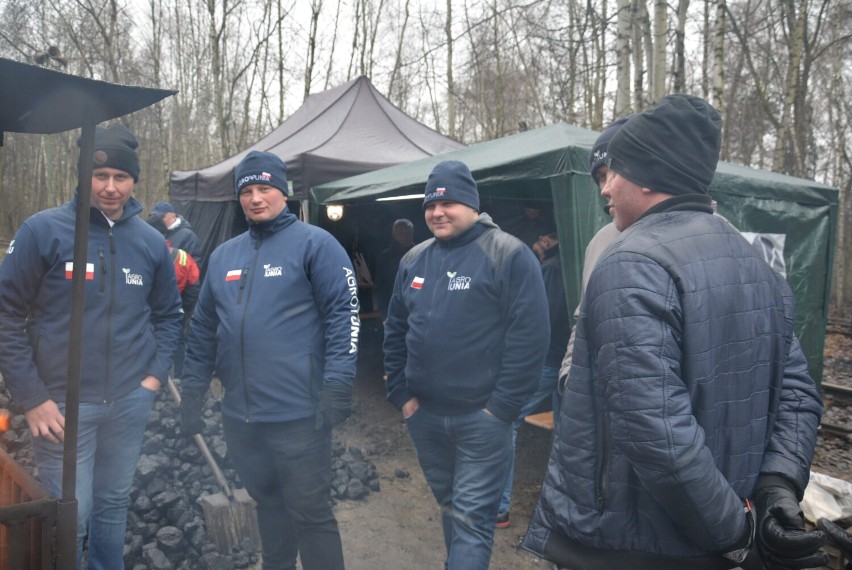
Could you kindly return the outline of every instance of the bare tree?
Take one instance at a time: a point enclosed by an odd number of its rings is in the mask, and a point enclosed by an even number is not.
[[[316,54],[317,32],[319,18],[322,7],[322,0],[312,0],[310,5],[311,7],[311,16],[310,29],[308,39],[308,49],[307,62],[305,67],[304,88],[303,100],[306,100],[310,94]]]
[[[724,63],[725,55],[725,40],[727,33],[726,19],[727,13],[727,5],[726,0],[716,0],[717,4],[715,27],[716,31],[715,38],[714,61],[715,61],[712,85],[713,94],[712,101],[716,107],[720,112],[724,112],[726,107],[724,97],[725,67]]]
[[[405,0],[403,12],[403,20],[397,38],[394,63],[389,80],[388,93],[394,95],[397,80],[400,76],[403,63],[405,42],[408,29],[408,24],[410,16],[410,0]],[[454,113],[450,112],[449,115],[452,117]],[[451,64],[448,68],[452,69]],[[452,126],[449,131],[452,132]]]
[[[289,105],[296,106],[316,87],[327,89],[357,74],[366,74],[394,103],[414,117],[463,141],[475,142],[558,121],[599,129],[611,118],[643,108],[669,90],[702,92],[725,116],[722,152],[724,159],[825,181],[842,189],[835,291],[848,291],[849,211],[852,98],[852,11],[847,0],[737,0],[676,1],[669,6],[662,0],[450,0],[438,7],[423,0],[339,0],[335,2],[287,0],[75,0],[4,0],[0,5],[0,55],[43,64],[91,78],[178,89],[178,95],[153,108],[121,119],[139,136],[144,180],[137,191],[145,203],[166,196],[168,170],[203,167],[242,149],[283,120]],[[74,190],[76,133],[43,137],[8,135],[0,154],[0,184],[23,189],[7,195],[0,210],[0,236],[7,234],[30,212],[67,200]]]
[[[632,109],[631,92],[631,39],[630,35],[632,26],[631,25],[632,4],[631,0],[618,0],[617,17],[616,48],[617,74],[617,86],[615,100],[615,116],[622,116],[628,114]]]
[[[455,86],[453,76],[453,69],[454,65],[453,58],[453,43],[454,45],[452,30],[452,0],[447,0],[446,7],[447,10],[445,22],[445,30],[447,46],[447,72],[448,130],[449,136],[455,137],[456,123],[455,124],[456,106]]]
[[[650,71],[651,101],[659,101],[666,93],[666,52],[668,33],[667,0],[654,0],[654,22],[653,45],[653,57]]]
[[[685,47],[686,23],[689,4],[689,0],[678,0],[677,21],[675,29],[674,67],[673,76],[673,91],[677,93],[686,91],[686,62]]]
[[[654,56],[653,42],[649,15],[647,9],[646,0],[633,0],[631,12],[631,23],[633,47],[633,107],[639,110],[644,109],[650,101],[649,96],[651,92],[648,88],[650,84],[649,66],[653,66]]]

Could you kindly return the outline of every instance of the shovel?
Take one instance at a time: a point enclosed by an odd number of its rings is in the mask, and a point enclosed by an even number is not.
[[[195,434],[193,438],[212,471],[223,492],[202,496],[198,500],[203,509],[208,536],[221,552],[227,554],[235,547],[252,548],[257,552],[260,548],[260,538],[255,503],[245,489],[232,489],[200,434]],[[168,378],[168,387],[177,405],[180,406],[181,398],[173,380]]]

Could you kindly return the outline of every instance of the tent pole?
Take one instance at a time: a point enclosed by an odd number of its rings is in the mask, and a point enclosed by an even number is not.
[[[76,485],[77,448],[83,329],[83,315],[85,299],[85,286],[91,195],[91,178],[93,167],[91,159],[94,149],[95,124],[90,120],[85,120],[82,127],[80,161],[78,176],[71,298],[66,395],[64,453],[63,459],[62,496],[58,506],[58,568],[74,568],[76,564],[77,542],[77,512]]]

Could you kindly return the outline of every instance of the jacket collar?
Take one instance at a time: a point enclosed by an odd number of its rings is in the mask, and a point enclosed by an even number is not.
[[[296,222],[296,218],[285,205],[284,210],[274,219],[268,221],[257,223],[253,223],[249,222],[249,232],[252,238],[256,240],[263,239],[263,237],[276,233]]]
[[[639,217],[640,220],[652,214],[676,211],[694,211],[712,214],[713,212],[711,198],[706,194],[699,194],[695,193],[675,196],[658,203],[647,210]]]
[[[144,209],[140,203],[132,195],[126,204],[125,204],[122,215],[119,219],[114,221],[115,225],[123,222],[142,213]],[[105,215],[94,206],[90,206],[90,221],[105,225],[109,224]],[[75,210],[76,210],[79,189],[75,189],[75,194],[70,203]]]
[[[446,240],[436,239],[436,243],[441,247],[454,248],[460,247],[469,243],[476,239],[486,231],[493,228],[498,230],[499,228],[487,213],[480,213],[476,222],[469,228],[460,234],[450,239]]]

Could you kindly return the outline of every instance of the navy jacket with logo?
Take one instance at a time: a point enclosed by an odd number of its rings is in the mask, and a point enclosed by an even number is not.
[[[158,232],[138,216],[143,207],[132,197],[125,206],[123,216],[111,227],[103,214],[93,207],[90,214],[83,327],[80,401],[90,403],[110,401],[128,394],[149,374],[165,382],[182,326],[181,304],[172,264],[165,241]],[[65,402],[76,199],[64,205],[38,213],[26,220],[18,231],[0,267],[0,370],[13,399],[27,411],[49,399]]]
[[[500,230],[487,214],[480,214],[478,222],[462,234],[448,240],[430,239],[416,246],[405,255],[400,264],[388,313],[384,344],[388,399],[399,409],[415,395],[423,407],[447,415],[457,415],[485,408],[504,421],[514,421],[523,405],[537,387],[549,341],[549,317],[540,264],[530,249],[516,238]]]
[[[248,231],[220,245],[211,255],[199,300],[192,318],[182,388],[192,390],[206,390],[214,371],[226,388],[221,411],[229,417],[247,422],[290,421],[314,416],[319,409],[318,395],[324,381],[351,385],[355,375],[359,330],[357,284],[350,260],[342,246],[326,230],[303,223],[286,209],[273,221],[251,225]]]

